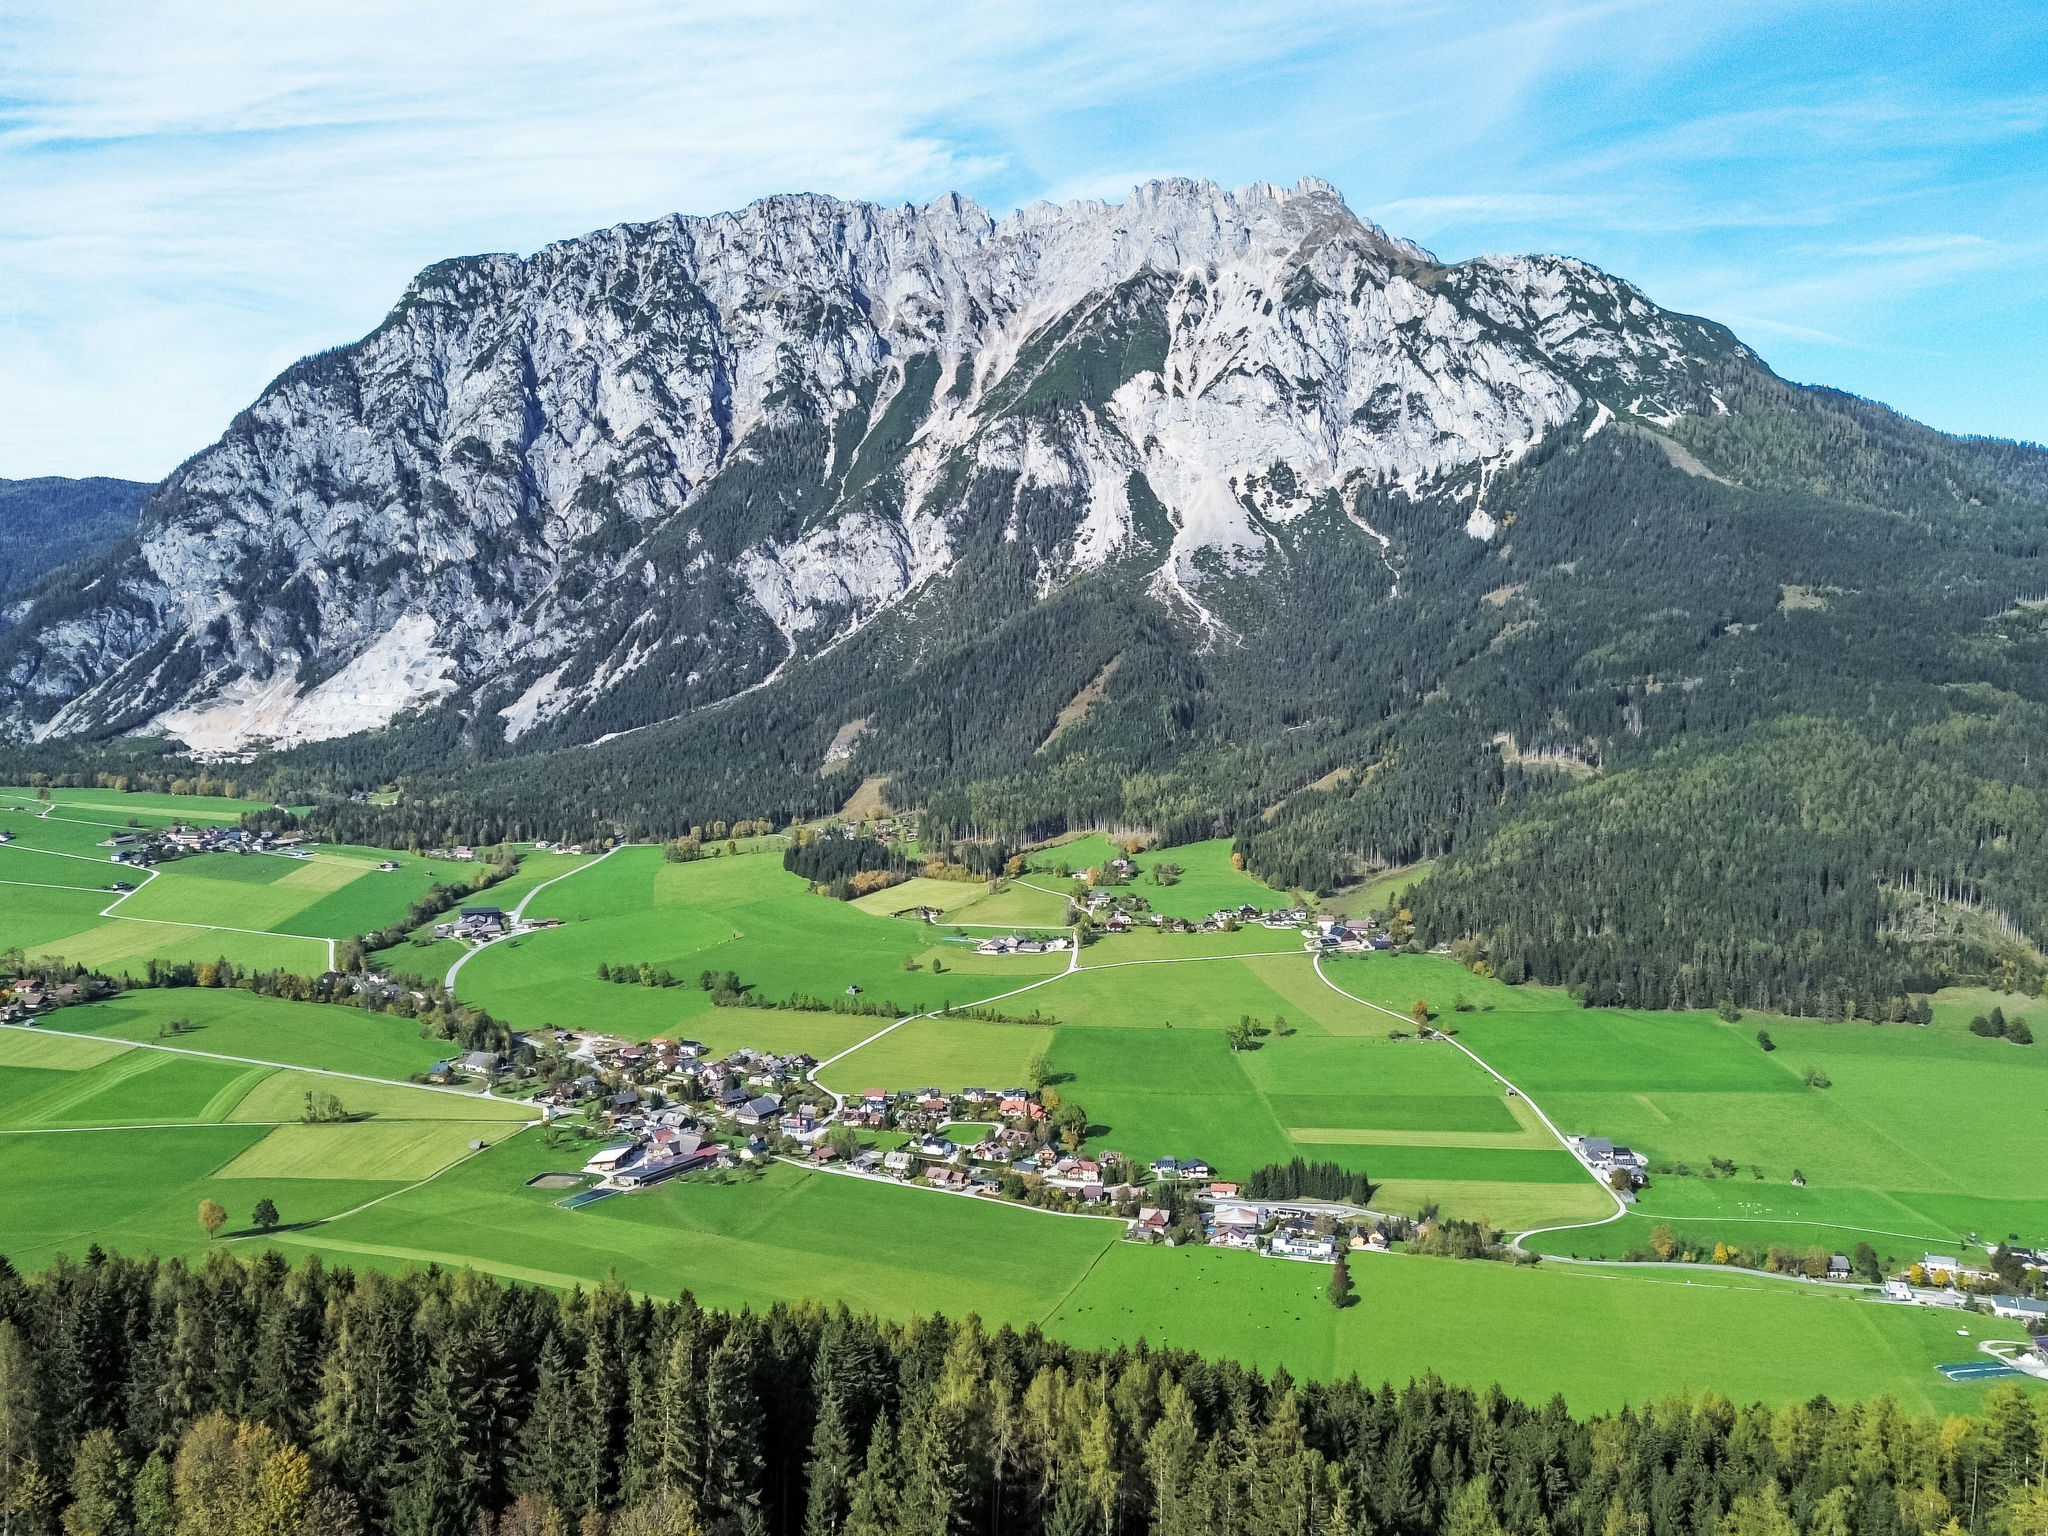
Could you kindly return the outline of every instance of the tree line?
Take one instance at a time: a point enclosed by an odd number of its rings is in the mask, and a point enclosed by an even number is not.
[[[1053,1536],[1888,1536],[2033,1536],[2048,1519],[2042,1419],[2022,1388],[1994,1388],[1976,1416],[1912,1417],[1891,1401],[1737,1406],[1711,1393],[1580,1418],[1558,1397],[1538,1406],[1425,1378],[1401,1386],[1305,1381],[1143,1343],[1086,1351],[1026,1330],[935,1317],[900,1323],[808,1303],[733,1313],[632,1295],[614,1283],[564,1294],[432,1270],[396,1275],[216,1251],[201,1265],[124,1258],[94,1250],[29,1277],[0,1262],[0,1519],[19,1536],[345,1536],[356,1531],[424,1536],[912,1536],[1020,1532]]]

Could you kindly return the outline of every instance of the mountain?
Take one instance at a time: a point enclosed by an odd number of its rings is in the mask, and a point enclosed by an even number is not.
[[[1661,312],[1625,285],[1575,261],[1520,257],[1447,266],[1353,215],[1325,184],[1243,190],[1172,181],[1138,189],[1124,205],[1033,206],[999,222],[958,197],[915,210],[779,197],[731,215],[619,227],[537,253],[450,261],[423,272],[372,336],[292,367],[150,501],[141,538],[89,600],[56,600],[24,628],[0,693],[14,728],[40,736],[150,729],[216,750],[313,741],[384,725],[402,710],[459,697],[476,733],[573,741],[687,712],[762,683],[950,574],[984,531],[1018,544],[1015,576],[1042,596],[1120,556],[1143,552],[1149,592],[1180,618],[1224,634],[1204,587],[1270,565],[1292,525],[1326,493],[1424,481],[1506,462],[1592,403],[1651,419],[1714,409],[1702,362],[1747,354],[1720,328]]]
[[[1899,1011],[1906,993],[1958,977],[2039,989],[2048,968],[2048,451],[1934,432],[1866,399],[1785,382],[1722,326],[1663,310],[1621,280],[1562,256],[1488,257],[1451,265],[1351,214],[1333,189],[1160,182],[1118,204],[1037,205],[996,221],[960,198],[896,209],[794,196],[428,268],[369,338],[296,365],[148,499],[134,541],[49,583],[0,649],[0,720],[15,769],[170,782],[165,743],[256,756],[243,780],[314,809],[317,830],[356,842],[669,835],[723,820],[823,816],[849,803],[922,808],[927,837],[1022,841],[1090,825],[1234,840],[1249,869],[1277,883],[1340,895],[1380,868],[1437,860],[1410,901],[1418,934],[1505,974],[1573,985],[1591,1002],[1774,1007],[1844,1017]],[[397,805],[351,803],[349,791],[395,782]]]
[[[45,477],[19,480],[0,480],[0,631],[27,613],[26,597],[41,579],[60,566],[98,555],[120,543],[133,532],[142,502],[153,487],[144,483],[98,477],[79,479]]]

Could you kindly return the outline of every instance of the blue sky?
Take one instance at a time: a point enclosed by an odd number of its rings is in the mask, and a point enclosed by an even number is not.
[[[2048,0],[1998,4],[1602,3],[1160,4],[701,5],[622,0],[456,7],[427,0],[256,6],[224,0],[13,0],[0,10],[0,476],[104,473],[154,479],[207,443],[289,361],[372,329],[414,270],[447,255],[533,247],[614,222],[725,209],[780,190],[913,202],[959,189],[998,213],[1039,198],[1110,197],[1159,174],[1242,182],[1324,176],[1362,213],[1454,260],[1487,251],[1562,250],[1629,278],[1659,303],[1726,321],[1787,377],[1857,390],[1946,429],[2048,440]]]

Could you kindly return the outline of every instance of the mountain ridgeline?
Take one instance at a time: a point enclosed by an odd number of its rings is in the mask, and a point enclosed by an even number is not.
[[[1884,1016],[1908,992],[1964,976],[2038,989],[2048,910],[2039,878],[2048,741],[2048,452],[1943,435],[1855,397],[1785,383],[1721,326],[1668,312],[1583,262],[1532,256],[1446,263],[1352,215],[1334,190],[1165,182],[1111,205],[1034,206],[997,222],[960,198],[895,210],[802,196],[429,268],[369,338],[297,365],[149,499],[135,540],[47,588],[0,646],[0,704],[15,770],[168,776],[171,744],[257,755],[241,777],[314,806],[319,830],[359,841],[675,835],[700,822],[827,815],[867,780],[944,836],[1020,843],[1079,826],[1149,827],[1170,840],[1233,835],[1250,868],[1278,884],[1335,893],[1378,868],[1437,859],[1410,902],[1426,942],[1470,938],[1503,975],[1576,985],[1590,1003],[1770,1006],[1824,1016]],[[396,806],[349,804],[347,790],[399,783]]]

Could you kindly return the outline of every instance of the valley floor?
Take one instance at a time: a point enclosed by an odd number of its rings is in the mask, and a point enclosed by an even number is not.
[[[988,933],[1057,922],[1069,889],[1046,852],[1022,881],[943,892],[938,924],[889,917],[889,902],[832,903],[759,853],[669,865],[655,848],[628,848],[602,860],[534,854],[491,900],[561,924],[468,950],[423,932],[379,963],[455,977],[460,996],[523,1029],[549,1025],[812,1054],[825,1089],[1007,1087],[1040,1055],[1063,1098],[1086,1106],[1091,1146],[1206,1160],[1225,1178],[1298,1156],[1370,1174],[1376,1209],[1482,1218],[1556,1257],[1620,1258],[1664,1225],[1699,1240],[1846,1248],[1861,1239],[1900,1263],[1971,1239],[2048,1238],[2046,1057],[1966,1029],[1983,998],[1941,996],[1931,1028],[1767,1020],[1778,1049],[1761,1050],[1755,1020],[1578,1008],[1560,993],[1483,981],[1443,957],[1381,954],[1317,961],[1292,930],[1112,935],[1077,953],[981,954]],[[195,1255],[209,1246],[192,1213],[208,1198],[229,1212],[219,1241],[393,1267],[437,1262],[563,1288],[616,1274],[633,1289],[733,1306],[817,1297],[893,1315],[970,1312],[1089,1344],[1143,1336],[1310,1376],[1424,1373],[1595,1408],[1691,1387],[1774,1401],[1891,1393],[1915,1408],[1968,1407],[1984,1389],[1937,1373],[2018,1325],[1871,1302],[1864,1291],[1712,1266],[1510,1265],[1354,1254],[1360,1304],[1339,1313],[1323,1295],[1329,1269],[1234,1251],[1127,1244],[1120,1224],[787,1165],[681,1179],[572,1210],[530,1180],[583,1162],[516,1100],[405,1083],[446,1052],[408,1019],[209,989],[136,990],[0,1033],[0,1250],[24,1269],[88,1245]],[[444,868],[378,871],[365,850],[320,850],[312,860],[179,861],[155,880],[211,951],[256,966],[281,936],[311,946],[391,921]],[[138,919],[76,913],[53,875],[132,813],[70,803],[12,822],[5,929],[33,952],[72,954],[78,939]],[[1172,850],[1182,882],[1132,887],[1172,916],[1251,897],[1220,844]],[[1625,1140],[1660,1169],[1626,1216],[1557,1133]],[[719,1007],[696,978],[728,971],[766,997],[860,998],[873,1015]],[[668,987],[598,981],[597,965],[637,972],[643,961],[676,977]],[[300,1110],[316,1090],[341,1099],[347,1121],[309,1125]],[[1451,1038],[1415,1039],[1418,1001]],[[944,1014],[977,1003],[1034,1024]],[[259,1197],[277,1205],[277,1231],[250,1225]]]

